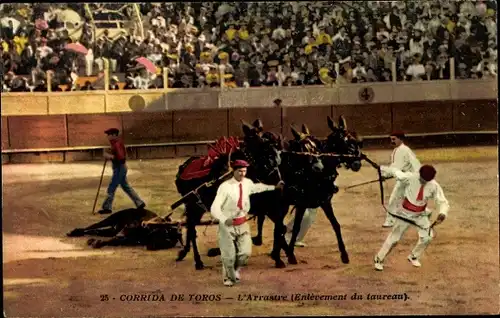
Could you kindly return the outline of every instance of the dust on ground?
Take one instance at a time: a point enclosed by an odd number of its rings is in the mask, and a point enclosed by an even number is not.
[[[82,227],[101,220],[103,216],[91,214],[103,163],[3,165],[3,232],[4,308],[8,317],[44,316],[101,316],[105,317],[230,315],[235,316],[326,315],[476,314],[498,313],[499,296],[498,203],[498,171],[496,146],[471,148],[427,149],[415,151],[423,163],[433,162],[438,171],[437,179],[442,186],[451,206],[448,219],[437,228],[437,236],[424,254],[421,269],[413,268],[406,259],[417,240],[416,229],[410,229],[389,256],[383,272],[376,272],[371,261],[389,232],[381,227],[385,216],[380,205],[380,195],[377,183],[345,191],[346,186],[378,178],[376,171],[365,164],[360,172],[341,170],[336,184],[342,189],[332,201],[351,262],[347,266],[341,263],[334,231],[321,211],[306,238],[309,247],[295,249],[299,264],[276,270],[268,254],[272,245],[272,223],[265,221],[263,246],[254,247],[249,266],[242,272],[242,283],[231,288],[222,286],[220,260],[205,256],[208,248],[216,246],[216,226],[198,228],[198,243],[206,269],[196,272],[191,253],[181,262],[174,262],[179,249],[151,252],[139,247],[108,247],[95,251],[86,246],[86,238],[66,238],[65,233],[76,227]],[[170,204],[179,198],[174,185],[175,174],[183,159],[129,161],[129,181],[153,211],[163,215]],[[345,295],[347,300],[316,300],[290,301],[290,294]],[[238,301],[238,295],[288,295],[288,301]],[[121,295],[163,295],[166,301],[120,301]],[[367,294],[404,294],[408,296],[407,300],[367,300]],[[118,189],[113,210],[131,207],[133,203]],[[368,156],[379,163],[386,163],[390,155],[389,151],[367,151]],[[221,301],[189,300],[189,294],[221,295]],[[97,208],[102,202],[111,173],[107,166]],[[185,294],[185,301],[170,302],[172,294]],[[394,183],[388,180],[385,187],[386,202]],[[363,296],[363,300],[351,300],[353,293]]]

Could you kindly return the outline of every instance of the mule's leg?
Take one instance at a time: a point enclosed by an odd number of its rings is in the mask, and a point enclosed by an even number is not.
[[[339,250],[341,254],[341,259],[344,264],[348,264],[349,263],[349,259],[347,251],[346,251],[341,232],[341,227],[336,218],[334,214],[334,213],[330,200],[328,200],[328,201],[321,205],[321,206],[330,222],[335,232],[337,238]]]
[[[100,248],[106,246],[116,246],[129,245],[131,244],[126,237],[122,236],[116,236],[112,238],[107,240],[103,240],[89,239],[87,243],[94,248]]]
[[[294,249],[296,240],[301,228],[301,226],[305,211],[305,208],[297,206],[296,206],[294,223],[292,231],[292,235],[289,243],[289,247],[288,248],[290,252],[288,257],[290,265],[291,264],[297,264],[297,262],[296,258],[294,254]]]
[[[259,214],[257,217],[258,226],[257,227],[257,235],[251,238],[254,245],[259,246],[263,245],[262,244],[262,236],[263,226],[265,219],[266,216],[262,214]]]
[[[182,249],[178,252],[178,256],[176,260],[177,261],[182,261],[186,256],[189,253],[191,244],[191,236],[190,238],[191,233],[189,229],[193,226],[191,221],[190,220],[189,214],[188,213],[187,219],[187,223],[186,240],[186,244],[183,249]]]
[[[287,215],[289,211],[289,207],[288,206],[282,211],[282,215],[281,215],[279,220],[283,226],[282,230],[282,234],[280,240],[280,245],[283,250],[285,253],[288,259],[289,264],[297,264],[297,262],[296,258],[294,254],[294,250],[290,249],[291,245],[288,244],[286,240],[286,232],[288,231],[287,227],[284,222],[284,219],[286,215]]]
[[[195,264],[195,268],[198,270],[200,270],[204,268],[204,265],[202,261],[198,250],[196,241],[197,237],[196,228],[194,225],[192,228],[192,232],[193,232],[190,236],[192,240],[193,249]]]
[[[184,242],[182,234],[182,232],[181,230],[178,234],[178,240],[182,248],[183,246],[184,248]]]
[[[294,251],[290,249],[290,245],[287,242],[285,237],[286,231],[286,226],[287,225],[283,224],[284,228],[283,230],[284,232],[281,238],[281,247],[285,253],[288,259],[290,265],[291,264],[297,264],[297,261],[294,254]]]
[[[110,228],[100,229],[96,229],[86,230],[85,233],[87,235],[97,236],[106,237],[112,237],[116,235],[117,233],[116,229],[112,227]]]
[[[112,226],[116,226],[120,224],[127,224],[137,219],[138,218],[134,215],[135,209],[126,209],[128,210],[124,210],[114,213],[103,220],[85,228],[85,230],[89,230],[102,228]]]
[[[282,222],[276,222],[274,228],[274,233],[273,248],[271,253],[271,257],[275,262],[275,267],[278,268],[284,268],[286,267],[285,263],[281,260],[280,255],[281,250],[283,245],[282,244],[284,239],[284,235],[286,231],[286,228]]]
[[[125,210],[113,214],[101,221],[84,228],[77,228],[66,234],[71,237],[78,236],[83,236],[87,234],[92,235],[100,235],[92,233],[96,233],[96,230],[105,228],[109,227],[113,227],[119,224],[119,223],[123,223],[124,220],[129,214],[127,210]],[[112,234],[116,236],[116,233]],[[107,236],[109,235],[104,235]]]
[[[285,239],[286,227],[284,224],[284,218],[288,210],[289,206],[287,205],[278,208],[272,212],[279,211],[275,214],[268,213],[268,215],[275,225],[274,228],[274,233],[273,248],[271,253],[271,257],[275,262],[276,268],[284,268],[286,267],[285,263],[281,260],[280,255],[282,247],[289,256],[289,249]]]

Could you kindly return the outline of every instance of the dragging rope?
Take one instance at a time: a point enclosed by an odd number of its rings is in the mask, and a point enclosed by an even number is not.
[[[382,178],[382,173],[379,165],[370,159],[364,154],[361,154],[361,158],[371,164],[377,171],[379,177],[377,181],[379,182],[380,192],[381,205],[386,212],[393,217],[405,222],[413,225],[423,230],[427,230],[429,235],[435,238],[436,232],[433,228],[440,222],[436,219],[429,228],[425,228],[419,225],[414,221],[406,218],[402,216],[389,212],[385,205],[384,200],[384,186],[383,182],[386,178]],[[373,182],[375,181],[370,181]]]
[[[379,179],[374,179],[376,180],[373,180],[357,184],[346,187],[345,190],[346,190],[358,187],[360,186],[379,182]],[[395,177],[391,177],[387,178],[383,178],[385,179],[382,181],[390,180],[388,179],[392,179]]]

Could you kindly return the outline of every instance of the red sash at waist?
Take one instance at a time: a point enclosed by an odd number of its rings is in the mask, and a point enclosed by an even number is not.
[[[425,211],[427,204],[426,204],[423,206],[418,206],[413,204],[406,198],[405,198],[402,204],[403,208],[409,211],[417,213],[421,213],[421,212]]]
[[[245,217],[241,217],[237,218],[234,218],[233,221],[233,226],[238,225],[240,225],[246,222],[247,220],[247,218]]]

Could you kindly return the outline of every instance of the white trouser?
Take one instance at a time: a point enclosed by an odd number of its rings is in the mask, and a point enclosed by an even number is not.
[[[396,181],[396,182],[388,202],[387,210],[394,214],[396,214],[404,197],[404,192],[405,188],[404,186],[400,181]],[[392,217],[389,213],[386,213],[386,222],[394,222],[396,218]]]
[[[314,222],[316,218],[317,213],[317,209],[306,209],[301,223],[300,230],[297,236],[296,241],[297,242],[302,242],[309,229]],[[295,219],[295,215],[287,225],[287,232],[292,232]]]
[[[247,222],[240,225],[234,226],[227,226],[223,224],[219,224],[218,239],[219,246],[221,253],[222,269],[223,281],[229,279],[234,282],[236,281],[235,270],[247,264],[252,251],[252,243],[249,223]]]
[[[415,213],[402,211],[396,214],[413,221],[423,228],[417,228],[419,237],[418,241],[412,252],[412,256],[419,259],[425,249],[431,241],[432,237],[429,233],[430,222],[429,217],[430,210],[427,210],[422,213]],[[398,218],[394,218],[395,223],[394,224],[391,232],[386,239],[377,255],[377,256],[382,262],[392,249],[402,237],[410,225],[415,226]]]
[[[92,74],[93,68],[93,64],[94,60],[93,55],[90,55],[85,57],[85,62],[86,76],[91,76]]]
[[[94,61],[98,68],[99,72],[104,70],[104,62],[103,58],[98,58]],[[117,60],[115,59],[109,59],[110,67],[110,71],[115,73],[117,65]]]

